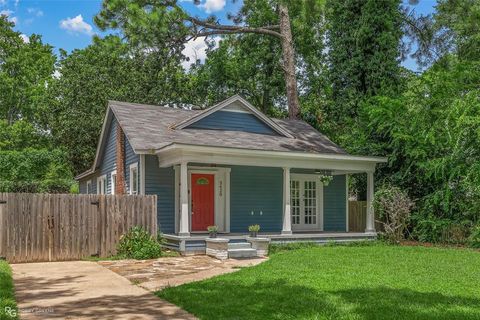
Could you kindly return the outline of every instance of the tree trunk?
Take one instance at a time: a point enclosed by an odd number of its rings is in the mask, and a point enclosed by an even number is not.
[[[288,9],[286,5],[279,3],[279,15],[281,39],[283,62],[283,66],[285,77],[288,106],[289,119],[298,119],[300,111],[298,96],[295,68],[295,54],[292,37],[290,21]]]

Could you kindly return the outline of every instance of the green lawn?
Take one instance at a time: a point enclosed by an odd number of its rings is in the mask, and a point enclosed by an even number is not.
[[[4,261],[0,261],[0,319],[13,319],[16,317],[12,317],[6,313],[6,308],[11,308],[16,311],[16,303],[14,295],[14,289],[10,266]]]
[[[272,255],[269,261],[255,267],[243,269],[235,273],[224,275],[203,281],[165,289],[156,295],[178,305],[202,319],[409,319],[480,319],[480,253],[473,250],[390,246],[380,244],[371,246],[326,246],[279,252]]]

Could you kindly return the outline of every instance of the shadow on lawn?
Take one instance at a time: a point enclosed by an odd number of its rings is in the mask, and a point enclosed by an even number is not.
[[[281,280],[267,282],[258,282],[254,285],[247,285],[233,281],[219,281],[213,282],[207,281],[201,284],[190,284],[175,288],[169,288],[156,294],[161,297],[177,304],[201,318],[210,319],[347,319],[424,319],[428,320],[465,319],[480,319],[480,299],[459,297],[451,297],[436,293],[426,293],[405,289],[397,289],[382,287],[366,289],[355,289],[340,291],[321,291],[311,287],[300,285],[293,285]]]

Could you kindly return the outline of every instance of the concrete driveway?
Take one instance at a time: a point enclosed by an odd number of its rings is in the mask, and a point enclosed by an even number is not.
[[[73,262],[60,262],[17,264],[12,264],[16,295],[21,319],[152,319],[194,319],[196,318],[176,306],[156,297],[151,293],[133,284],[125,278],[105,268],[94,262],[77,261]]]

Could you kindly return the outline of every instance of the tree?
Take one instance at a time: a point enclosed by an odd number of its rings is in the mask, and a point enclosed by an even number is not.
[[[20,37],[20,33],[13,31],[14,24],[8,21],[6,16],[0,14],[0,117],[6,120],[9,125],[20,119],[38,124],[42,108],[46,105],[45,96],[45,92],[49,82],[51,81],[54,70],[55,57],[52,52],[52,47],[48,45],[43,44],[40,36],[32,35],[27,43]]]
[[[329,0],[327,4],[328,38],[330,77],[332,88],[332,103],[327,112],[340,127],[347,125],[351,119],[356,119],[360,103],[366,98],[380,94],[393,95],[397,93],[398,84],[400,80],[400,47],[402,35],[402,13],[399,0],[347,0],[343,1]]]
[[[207,19],[201,19],[190,15],[178,5],[176,0],[149,1],[129,0],[104,0],[102,10],[95,18],[96,24],[103,29],[110,28],[121,28],[127,38],[134,42],[141,42],[152,50],[160,50],[164,45],[169,46],[174,54],[180,52],[185,42],[201,37],[210,37],[218,35],[251,34],[263,36],[271,36],[281,41],[284,77],[290,118],[298,118],[300,110],[297,87],[295,56],[289,7],[295,1],[267,1],[268,5],[275,9],[277,20],[275,24],[259,25],[251,25],[240,15],[233,18],[235,25],[228,25],[220,24],[214,16]]]
[[[282,107],[286,105],[285,85],[283,71],[280,64],[282,53],[281,44],[273,37],[259,37],[254,34],[225,35],[218,43],[218,48],[213,48],[207,51],[207,57],[204,64],[196,64],[189,70],[200,97],[207,97],[210,103],[219,101],[235,93],[240,93],[249,99],[265,113],[275,116],[284,116]],[[296,51],[296,60],[297,80],[300,91],[299,97],[302,102],[302,117],[305,118],[306,100],[313,95],[322,94],[326,88],[325,75],[325,58],[323,1],[307,2],[300,1],[290,4],[289,10]],[[264,25],[276,23],[277,15],[274,9],[267,0],[258,0],[254,1],[245,1],[238,15],[250,25]]]
[[[116,36],[109,36],[104,39],[96,38],[93,43],[85,49],[75,50],[69,54],[62,51],[58,65],[59,77],[49,86],[49,92],[52,102],[49,106],[47,113],[49,117],[47,121],[54,143],[68,150],[68,157],[75,175],[91,167],[94,157],[107,105],[107,100],[115,100],[162,105],[180,101],[188,101],[185,97],[189,91],[182,88],[188,83],[179,60],[154,53],[146,53],[141,50],[134,50],[126,43]]]

